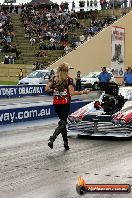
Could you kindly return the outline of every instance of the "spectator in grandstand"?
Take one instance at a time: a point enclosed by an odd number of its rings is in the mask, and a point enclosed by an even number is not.
[[[15,11],[17,15],[18,13],[18,8],[20,7],[16,6],[15,7]]]
[[[38,60],[35,64],[34,62],[32,69],[33,71],[41,69],[40,68],[40,63],[38,63]]]
[[[35,44],[35,38],[31,38],[30,41],[31,46],[34,46]]]
[[[89,4],[89,0],[87,0],[87,7],[89,7],[90,3]]]
[[[36,64],[34,63],[33,62],[32,71],[35,71],[36,69]]]
[[[55,40],[52,36],[50,39],[50,44],[53,45],[53,44],[55,41]]]
[[[49,48],[45,45],[44,41],[41,41],[39,44],[39,49],[42,50],[47,50]]]
[[[64,24],[60,24],[59,28],[61,29],[59,29],[62,34],[64,31]]]
[[[123,3],[124,1],[124,8],[127,8],[128,0],[124,0]]]
[[[106,67],[102,67],[102,71],[99,75],[98,77],[99,81],[99,86],[102,91],[106,91],[108,86],[109,81],[110,82],[112,75],[111,74],[107,72]]]
[[[57,46],[56,46],[55,42],[51,43],[53,44],[49,43],[48,48],[48,50],[57,50]]]
[[[100,0],[100,5],[102,10],[105,9],[104,0]]]
[[[132,7],[132,0],[130,0],[130,7]]]
[[[36,53],[36,57],[48,57],[48,53],[43,51],[40,51]]]
[[[64,45],[68,45],[69,37],[68,36],[68,32],[65,32],[64,35]]]
[[[1,27],[2,25],[1,23],[0,30],[0,38],[4,37],[3,36],[3,28]]]
[[[80,41],[76,41],[75,43],[76,47],[78,47],[82,44],[81,43]]]
[[[3,37],[6,43],[9,44],[7,43],[11,44],[11,38],[9,34],[7,35],[6,35]]]
[[[4,60],[4,64],[9,64],[9,55],[7,54],[5,54]]]
[[[90,0],[90,7],[93,7],[93,2],[94,4],[93,0]]]
[[[64,4],[65,3],[61,2],[60,7],[62,12],[64,12]]]
[[[9,59],[9,64],[14,64],[14,57],[11,55],[9,55],[8,61]]]
[[[94,6],[97,7],[98,5],[98,1],[96,0],[94,0]]]
[[[87,37],[87,41],[89,41],[92,37],[89,35]]]
[[[64,54],[67,54],[72,50],[70,46],[68,45],[66,45],[64,49]]]
[[[16,50],[16,59],[20,59],[19,58],[21,54],[21,51],[20,50]]]
[[[124,78],[123,76],[125,86],[132,86],[132,71],[131,67],[128,67],[127,71],[124,73]]]
[[[80,35],[80,40],[81,44],[85,41],[85,37],[82,33],[82,35]]]

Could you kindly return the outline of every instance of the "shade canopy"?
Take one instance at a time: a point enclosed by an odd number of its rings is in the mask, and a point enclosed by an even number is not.
[[[42,4],[49,5],[53,3],[53,2],[49,0],[33,0],[29,3],[33,5],[35,4],[36,5],[44,5]]]

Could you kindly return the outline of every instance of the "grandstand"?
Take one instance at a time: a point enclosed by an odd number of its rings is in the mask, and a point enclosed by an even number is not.
[[[6,64],[8,65],[3,64],[6,52],[2,51],[2,49],[0,53],[0,62],[2,63],[0,67],[0,80],[3,81],[5,80],[4,76],[10,81],[17,81],[16,73],[17,75],[20,67],[24,69],[24,76],[32,70],[33,63],[37,62],[42,63],[45,67],[51,66],[52,68],[56,67],[59,62],[65,61],[69,63],[73,67],[72,74],[75,75],[76,71],[81,69],[82,73],[90,72],[92,66],[95,70],[101,66],[107,65],[110,66],[110,27],[106,28],[102,32],[102,28],[100,33],[96,32],[89,41],[84,42],[84,43],[77,47],[77,46],[73,47],[71,40],[74,34],[75,38],[78,42],[81,35],[86,34],[84,30],[89,28],[91,23],[91,18],[100,21],[107,17],[113,17],[121,18],[125,14],[130,12],[131,8],[125,8],[123,9],[117,9],[103,10],[97,11],[81,12],[75,13],[75,17],[79,25],[77,26],[75,31],[69,28],[68,31],[68,42],[73,52],[65,53],[64,48],[50,49],[40,49],[40,45],[41,39],[37,37],[37,34],[34,35],[36,41],[35,45],[31,45],[30,40],[31,36],[27,38],[25,35],[26,34],[25,25],[22,19],[22,14],[13,12],[11,15],[11,21],[15,35],[12,42],[12,45],[15,46],[17,50],[21,52],[18,58],[15,57],[14,64]],[[102,56],[97,57],[97,59],[94,59],[94,55],[100,54],[100,45],[105,46],[102,50]],[[50,39],[45,38],[44,41],[47,47],[50,43]],[[126,16],[119,20],[119,24],[124,22]],[[10,55],[16,56],[16,52],[14,53],[10,52]],[[1,50],[4,45],[1,43]],[[128,14],[128,18],[129,18],[131,14]],[[43,56],[43,52],[47,54]],[[37,9],[42,11],[42,8]],[[130,28],[125,26],[125,28],[130,29]],[[42,56],[40,55],[42,51]],[[117,23],[118,25],[118,20]],[[105,52],[105,57],[104,55]],[[129,61],[128,64],[129,66]]]
[[[51,66],[52,68],[56,68],[59,63],[63,62],[67,62],[73,68],[75,68],[71,70],[71,76],[75,76],[77,71],[81,69],[82,75],[84,75],[91,71],[100,71],[100,68],[104,66],[109,67],[111,66],[111,34],[112,26],[115,26],[120,27],[125,29],[125,68],[131,66],[132,57],[131,54],[131,45],[132,39],[130,35],[131,35],[132,30],[130,25],[132,16],[132,12],[130,12],[127,10],[129,13],[125,15],[120,13],[121,14],[119,19],[111,25],[105,28],[91,39],[80,46],[75,50],[71,52],[64,57],[60,59]],[[124,10],[119,10],[124,12]]]

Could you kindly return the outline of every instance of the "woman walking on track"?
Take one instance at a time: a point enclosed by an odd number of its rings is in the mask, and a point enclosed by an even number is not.
[[[52,136],[50,136],[48,145],[52,150],[53,148],[53,143],[59,134],[61,133],[64,142],[64,146],[65,150],[69,150],[68,142],[66,124],[67,126],[67,120],[70,109],[71,96],[74,95],[78,95],[87,94],[90,92],[89,90],[77,91],[74,90],[73,81],[73,79],[68,76],[68,65],[65,63],[61,63],[63,64],[60,64],[57,70],[57,76],[50,79],[45,88],[46,91],[48,92],[52,92],[53,94],[53,103],[54,109],[58,116],[60,120],[59,119],[58,125],[54,132]]]

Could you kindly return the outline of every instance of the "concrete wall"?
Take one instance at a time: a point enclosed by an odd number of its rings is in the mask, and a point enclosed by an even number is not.
[[[100,67],[104,66],[109,67],[111,66],[111,26],[109,26],[95,36],[90,40],[86,42],[79,47],[77,49],[72,51],[72,52],[58,60],[58,61],[51,65],[52,68],[56,68],[59,64],[63,62],[67,62],[70,66],[74,68],[75,69],[70,70],[70,72],[73,77],[75,76],[77,71],[79,70],[82,72],[82,76],[83,75],[90,72],[91,71],[100,71]],[[132,66],[132,28],[131,24],[132,20],[132,12],[131,12],[126,15],[113,24],[111,24],[120,27],[125,28],[125,67]]]
[[[19,74],[20,68],[22,68],[24,73],[24,77],[25,76],[32,71],[32,65],[12,64],[0,64],[0,81],[7,81],[18,82],[18,76],[15,76]]]

